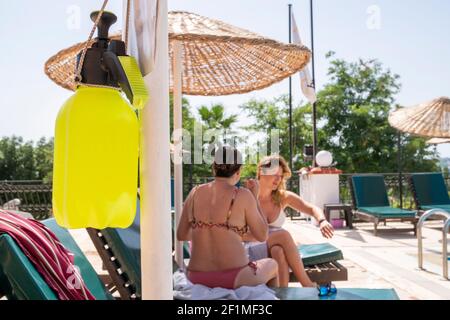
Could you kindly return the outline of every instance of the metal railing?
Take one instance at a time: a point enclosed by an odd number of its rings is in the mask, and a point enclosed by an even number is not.
[[[448,249],[447,236],[450,230],[450,218],[448,219],[447,219],[442,230],[443,240],[442,245],[443,243],[443,257],[442,255],[443,263],[443,276],[448,280],[449,280],[448,271],[448,262],[450,258],[448,254]]]
[[[39,220],[45,219],[51,216],[52,206],[52,188],[51,184],[46,184],[41,181],[0,181],[0,208],[4,206],[4,209],[18,209],[22,211],[31,213],[33,217]]]
[[[423,265],[423,242],[422,229],[424,224],[426,220],[434,216],[440,216],[446,219],[442,231],[442,257],[443,277],[448,280],[448,251],[447,235],[449,231],[450,227],[450,215],[447,211],[440,209],[432,209],[427,211],[421,216],[417,225],[418,252],[418,265],[419,269],[424,270]]]

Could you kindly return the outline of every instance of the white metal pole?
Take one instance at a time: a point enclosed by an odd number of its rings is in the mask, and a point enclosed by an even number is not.
[[[175,226],[178,226],[181,215],[183,203],[183,175],[182,158],[183,160],[182,151],[182,102],[182,47],[180,41],[175,41],[173,45],[173,102],[174,132],[179,134],[174,135],[174,147],[174,186]],[[182,242],[176,240],[176,232],[174,233],[175,253],[175,258],[177,263],[180,268],[184,268]]]
[[[167,0],[158,0],[157,11],[156,43],[153,71],[145,77],[145,82],[149,91],[150,99],[142,113],[141,144],[141,260],[142,286],[142,300],[150,300],[158,299],[165,300],[173,300],[172,271],[172,252],[170,190],[170,153],[169,72],[168,27],[168,11]],[[142,3],[143,7],[147,7],[144,2],[135,0],[135,5]]]

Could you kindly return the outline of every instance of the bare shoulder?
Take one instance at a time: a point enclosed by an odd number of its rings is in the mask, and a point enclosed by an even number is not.
[[[210,188],[211,186],[211,184],[209,183],[204,183],[206,184],[202,184],[198,185],[191,190],[194,192],[201,191],[201,192]]]
[[[236,200],[238,201],[246,207],[254,201],[256,201],[254,196],[252,192],[248,189],[243,187],[240,187],[236,196]]]
[[[198,185],[192,188],[188,195],[188,198],[192,198],[194,195],[198,194],[202,194],[203,192],[203,190],[207,189],[208,184],[200,184],[202,185]]]
[[[282,202],[283,204],[287,204],[291,202],[293,200],[301,200],[301,199],[298,194],[295,193],[291,191],[285,190],[281,193],[282,198]]]
[[[283,193],[283,197],[286,198],[290,198],[294,197],[296,198],[300,198],[299,195],[291,191],[285,190]]]
[[[253,196],[252,192],[248,189],[244,187],[240,187],[238,190],[238,197],[241,197],[243,199],[248,199],[249,197],[253,197]]]

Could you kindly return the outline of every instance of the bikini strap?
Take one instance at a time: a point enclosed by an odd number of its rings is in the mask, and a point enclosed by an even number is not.
[[[195,194],[199,186],[195,186],[192,190],[192,196],[191,194],[192,200],[190,201],[192,201],[190,213],[191,213],[191,217],[190,221],[193,222],[195,222],[194,209],[194,204]]]
[[[228,225],[229,220],[231,216],[232,208],[236,197],[239,190],[239,189],[240,188],[236,187],[233,192],[232,200],[231,201],[227,216],[226,223]]]

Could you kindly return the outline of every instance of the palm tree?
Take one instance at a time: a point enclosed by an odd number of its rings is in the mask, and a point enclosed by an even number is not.
[[[214,104],[209,107],[202,105],[198,110],[203,128],[203,131],[210,130],[218,130],[214,135],[215,141],[211,140],[207,143],[205,152],[209,154],[214,150],[216,146],[219,146],[223,144],[223,142],[229,144],[230,140],[233,143],[239,142],[240,140],[237,136],[237,132],[232,129],[233,125],[237,122],[237,115],[226,116],[223,104],[219,103],[218,104]]]
[[[221,103],[212,105],[209,109],[207,106],[201,106],[198,110],[199,114],[204,125],[208,129],[221,129],[230,130],[233,124],[237,123],[237,115],[232,115],[227,117],[225,116],[224,107]]]

